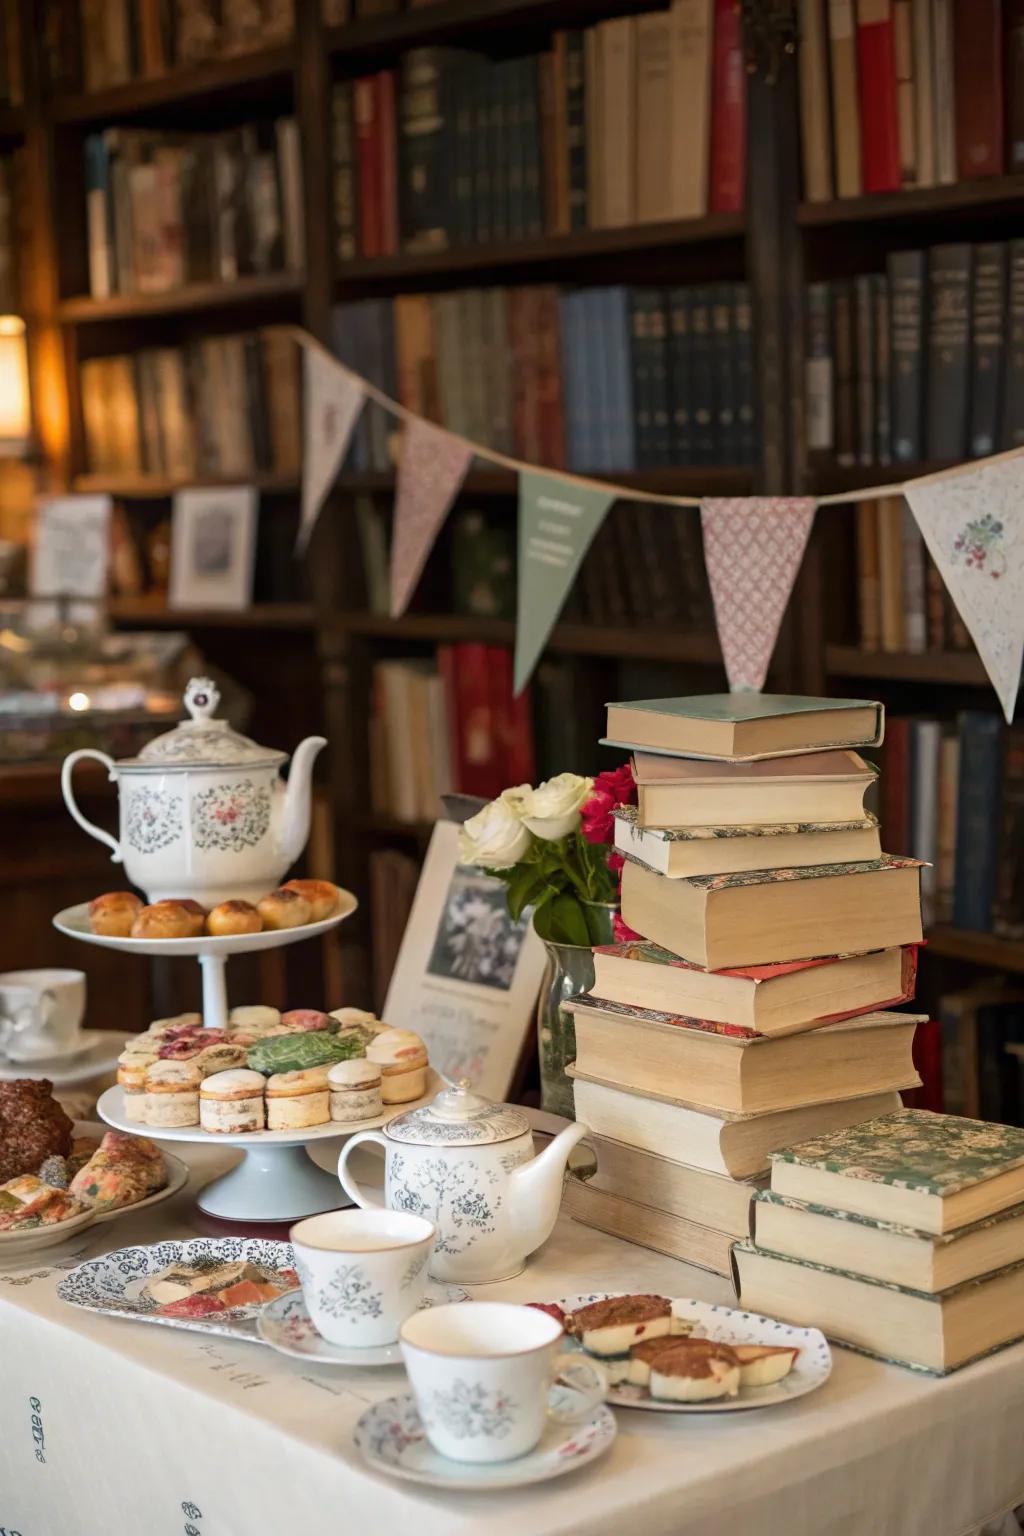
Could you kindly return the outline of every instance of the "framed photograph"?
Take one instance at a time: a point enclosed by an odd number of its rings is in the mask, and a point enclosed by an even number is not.
[[[110,555],[111,497],[104,495],[70,495],[44,499],[38,502],[30,574],[30,593],[33,598],[79,597],[90,601],[69,604],[68,613],[73,623],[87,623],[99,620],[102,600],[106,596]],[[53,622],[58,609],[49,603],[34,604],[30,616],[33,625]]]
[[[383,1020],[419,1033],[427,1044],[432,1066],[452,1081],[467,1077],[478,1091],[499,1101],[507,1098],[524,1044],[535,1029],[535,1011],[544,965],[544,949],[527,919],[514,923],[508,915],[503,884],[495,878],[457,865],[458,824],[442,821],[435,825],[384,1006]]]
[[[258,495],[254,487],[238,487],[187,490],[175,494],[173,506],[171,560],[168,600],[169,607],[180,609],[196,608],[245,609],[252,601]]]

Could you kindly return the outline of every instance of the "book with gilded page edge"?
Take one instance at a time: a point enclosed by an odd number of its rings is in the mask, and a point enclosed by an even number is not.
[[[877,746],[884,734],[884,707],[877,701],[836,699],[743,692],[711,695],[608,703],[606,735],[601,744],[651,752],[739,761],[842,747]]]
[[[601,1190],[570,1176],[565,1181],[561,1210],[581,1224],[727,1277],[732,1275],[731,1249],[735,1240],[733,1234],[692,1221],[626,1196]]]
[[[913,1109],[902,1109],[865,1126],[836,1131],[772,1154],[772,1189],[776,1193],[942,1234],[1024,1201],[1024,1128]]]
[[[913,1000],[917,969],[917,945],[909,945],[866,953],[705,972],[658,945],[642,940],[594,948],[593,998],[641,1010],[656,1010],[659,1018],[695,1027],[732,1029],[752,1035],[781,1036]]]
[[[621,907],[623,921],[633,930],[684,959],[711,970],[893,947],[922,941],[920,881],[921,861],[884,854],[879,860],[670,879],[628,859],[622,872]]]
[[[806,867],[838,861],[857,862],[880,858],[882,852],[877,818],[870,814],[860,821],[812,821],[746,825],[667,827],[640,826],[638,807],[620,806],[613,812],[615,848],[669,878],[687,878],[708,874],[740,872],[772,866]]]
[[[759,827],[781,823],[848,822],[864,824],[864,798],[878,771],[852,750],[835,750],[747,762],[724,762],[677,757],[641,752],[634,754],[632,768],[637,787],[637,806],[632,821],[640,828],[676,828]]]

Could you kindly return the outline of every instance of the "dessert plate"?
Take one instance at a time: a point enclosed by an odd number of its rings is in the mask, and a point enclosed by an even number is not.
[[[449,1490],[484,1491],[529,1485],[564,1475],[604,1455],[615,1439],[617,1426],[613,1414],[601,1404],[577,1424],[549,1423],[535,1450],[508,1462],[479,1464],[457,1462],[441,1456],[428,1442],[411,1393],[404,1393],[375,1404],[362,1415],[354,1431],[354,1441],[369,1466],[402,1479]]]
[[[77,1044],[73,1053],[16,1062],[0,1056],[0,1083],[21,1078],[48,1079],[55,1088],[71,1087],[114,1070],[120,1053],[131,1036],[128,1032],[113,1030],[83,1030],[84,1044],[80,1050]]]
[[[624,1384],[610,1385],[605,1401],[616,1407],[627,1407],[662,1413],[717,1413],[756,1409],[791,1401],[817,1389],[829,1378],[833,1359],[825,1336],[817,1329],[794,1326],[750,1312],[691,1299],[672,1298],[673,1315],[694,1323],[693,1334],[730,1344],[792,1345],[801,1351],[788,1375],[774,1385],[741,1389],[736,1397],[692,1403],[653,1400],[645,1388]],[[621,1293],[592,1293],[560,1298],[556,1302],[566,1313]],[[570,1340],[569,1347],[580,1347]]]
[[[337,911],[322,920],[287,929],[266,929],[254,934],[192,937],[167,939],[118,937],[93,933],[89,926],[89,903],[83,903],[61,910],[52,918],[53,926],[65,935],[121,952],[151,956],[222,957],[277,948],[327,933],[351,915],[358,908],[356,898],[349,892],[341,890]]]
[[[399,1341],[384,1345],[362,1348],[332,1344],[320,1336],[309,1317],[304,1298],[300,1290],[287,1293],[266,1304],[257,1315],[257,1332],[260,1340],[279,1352],[309,1362],[367,1367],[402,1364]],[[468,1293],[459,1287],[428,1280],[421,1308],[467,1301]]]

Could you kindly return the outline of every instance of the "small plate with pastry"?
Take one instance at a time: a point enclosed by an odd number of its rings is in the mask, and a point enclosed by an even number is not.
[[[602,1364],[609,1378],[608,1404],[660,1412],[717,1412],[755,1409],[790,1401],[821,1387],[831,1372],[831,1353],[825,1337],[818,1329],[798,1327],[740,1310],[690,1299],[634,1294],[596,1293],[567,1297],[554,1302],[533,1303],[562,1321],[567,1335],[576,1347]]]

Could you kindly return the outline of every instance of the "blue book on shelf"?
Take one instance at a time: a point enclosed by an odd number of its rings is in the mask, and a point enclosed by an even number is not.
[[[331,315],[331,348],[340,361],[364,378],[367,372],[360,342],[362,304],[357,303],[335,305]],[[364,409],[353,433],[343,465],[344,470],[351,473],[362,473],[372,469],[372,444],[368,412]]]
[[[558,308],[566,458],[567,467],[574,470],[580,468],[578,377],[574,360],[576,347],[576,309],[574,301],[578,295],[562,291],[558,296]]]
[[[621,284],[607,290],[605,299],[607,347],[605,355],[610,399],[609,442],[610,462],[607,467],[614,471],[633,471],[636,467],[636,439],[631,358],[631,319],[629,290]]]
[[[585,372],[586,420],[589,426],[587,469],[606,473],[615,467],[612,446],[612,408],[609,357],[610,339],[608,289],[594,288],[583,291],[584,332],[588,358]]]
[[[991,912],[997,862],[998,804],[1002,731],[999,717],[990,713],[966,711],[959,716],[960,757],[953,912],[955,927],[986,932],[991,929]]]

